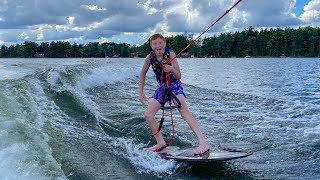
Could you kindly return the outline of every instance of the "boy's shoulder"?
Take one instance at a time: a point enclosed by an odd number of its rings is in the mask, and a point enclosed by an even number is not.
[[[146,60],[151,60],[154,56],[154,54],[152,53],[150,53],[146,56]]]
[[[175,55],[175,53],[171,48],[169,52],[172,56],[172,54]]]

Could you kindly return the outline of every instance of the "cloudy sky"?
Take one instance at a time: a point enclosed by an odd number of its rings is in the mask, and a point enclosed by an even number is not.
[[[182,34],[184,32],[199,34],[209,26],[238,0],[48,0],[0,0],[0,43],[5,45],[21,43],[25,41],[41,42],[64,41],[75,42],[79,44],[84,44],[90,42],[108,42],[136,44],[140,45],[147,41],[150,35],[155,32],[170,35]],[[228,32],[241,31],[245,28],[252,26],[256,29],[263,28],[278,27],[288,27],[295,28],[301,26],[307,26],[320,27],[320,0],[242,0],[238,6],[234,9],[209,31],[206,35],[219,34],[223,32]]]

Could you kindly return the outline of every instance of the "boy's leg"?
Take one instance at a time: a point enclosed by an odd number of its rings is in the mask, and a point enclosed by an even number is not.
[[[199,154],[203,153],[209,149],[209,146],[204,137],[197,122],[193,116],[192,115],[187,106],[186,101],[184,95],[180,94],[176,96],[178,98],[180,102],[182,107],[178,109],[182,117],[187,123],[195,134],[199,142],[199,147],[195,150],[195,154]]]
[[[149,126],[152,132],[152,134],[155,134],[157,131],[159,126],[155,119],[155,117],[156,113],[160,110],[161,106],[159,102],[152,98],[151,98],[148,104],[147,110],[145,112],[145,118],[148,123]],[[153,149],[152,150],[158,149],[166,145],[166,142],[164,140],[161,132],[158,133],[158,134],[154,136],[157,142],[158,143],[154,146],[149,149]]]

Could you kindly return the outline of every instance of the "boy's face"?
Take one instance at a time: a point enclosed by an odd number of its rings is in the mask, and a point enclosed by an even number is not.
[[[165,51],[166,43],[163,39],[159,38],[158,38],[154,40],[152,40],[151,45],[152,50],[154,50],[155,54],[161,56],[163,55]]]

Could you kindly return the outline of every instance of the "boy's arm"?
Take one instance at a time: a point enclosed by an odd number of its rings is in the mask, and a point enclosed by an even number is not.
[[[139,100],[142,104],[143,103],[146,101],[146,97],[144,93],[144,89],[145,81],[146,74],[150,66],[150,61],[149,54],[146,58],[140,73],[139,80]]]

